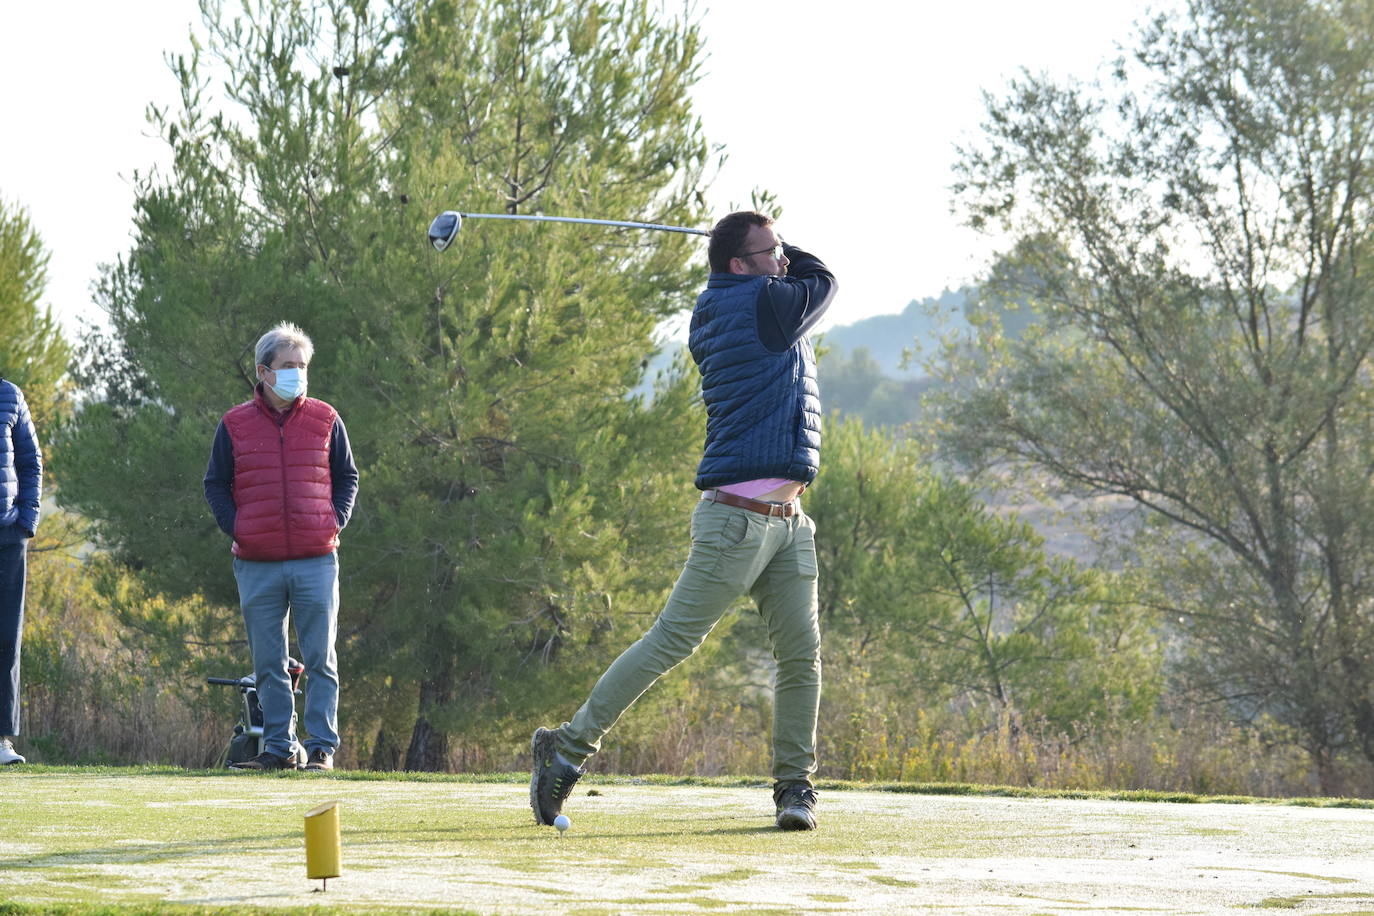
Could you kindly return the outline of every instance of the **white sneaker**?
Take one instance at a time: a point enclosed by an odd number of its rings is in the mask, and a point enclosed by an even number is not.
[[[4,765],[25,763],[26,759],[15,751],[9,738],[0,738],[0,765]]]

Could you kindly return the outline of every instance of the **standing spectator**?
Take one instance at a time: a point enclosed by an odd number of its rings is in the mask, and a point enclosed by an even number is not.
[[[313,343],[299,327],[283,322],[262,336],[255,347],[257,378],[253,399],[226,412],[217,429],[204,482],[205,495],[220,528],[233,539],[234,569],[263,713],[264,751],[231,767],[258,771],[297,768],[298,744],[294,729],[294,700],[288,671],[288,615],[294,623],[307,678],[304,723],[307,733],[305,770],[331,770],[338,745],[337,716],[339,686],[335,648],[339,597],[338,536],[351,515],[359,479],[343,422],[330,404],[304,396]]]
[[[26,759],[15,751],[12,741],[20,732],[20,665],[28,541],[35,536],[39,517],[42,479],[42,458],[38,440],[23,393],[15,384],[0,378],[0,765],[24,763]]]

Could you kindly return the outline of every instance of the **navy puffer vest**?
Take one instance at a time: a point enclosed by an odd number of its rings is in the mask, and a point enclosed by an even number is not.
[[[707,412],[706,444],[695,482],[700,490],[761,478],[784,478],[809,484],[818,472],[821,435],[821,416],[814,350],[806,337],[782,353],[770,352],[761,342],[757,325],[757,300],[769,277],[713,273],[695,305],[689,333],[689,349],[702,374],[702,392]]]
[[[22,391],[11,382],[0,379],[0,543],[16,543],[27,538],[36,530],[40,511],[42,459],[35,430]]]

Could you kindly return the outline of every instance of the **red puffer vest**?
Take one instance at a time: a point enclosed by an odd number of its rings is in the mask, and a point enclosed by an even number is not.
[[[280,561],[326,555],[338,547],[338,525],[333,505],[329,455],[331,435],[337,413],[328,403],[312,398],[299,399],[283,421],[271,408],[259,388],[253,400],[237,406],[223,416],[232,444],[234,466],[233,495],[237,510],[232,553],[249,561]]]

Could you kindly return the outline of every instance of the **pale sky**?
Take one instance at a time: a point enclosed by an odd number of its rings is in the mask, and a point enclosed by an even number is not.
[[[753,187],[771,189],[784,209],[779,230],[829,263],[841,287],[826,326],[902,310],[910,302],[974,280],[993,246],[960,226],[949,206],[955,145],[973,138],[984,113],[979,90],[997,91],[1022,69],[1091,80],[1122,45],[1132,45],[1135,21],[1172,0],[1039,0],[964,0],[958,3],[893,3],[888,0],[701,0],[701,15],[709,57],[694,96],[709,142],[724,145],[730,158],[706,197],[720,214],[733,203],[747,204]],[[166,160],[143,115],[148,102],[173,102],[177,84],[164,63],[164,52],[188,50],[187,30],[200,22],[196,0],[141,0],[136,5],[89,0],[50,4],[9,0],[0,6],[0,198],[26,208],[51,256],[46,301],[70,330],[81,316],[99,318],[90,293],[101,263],[111,262],[131,245],[134,173]],[[624,219],[622,213],[559,214]]]

